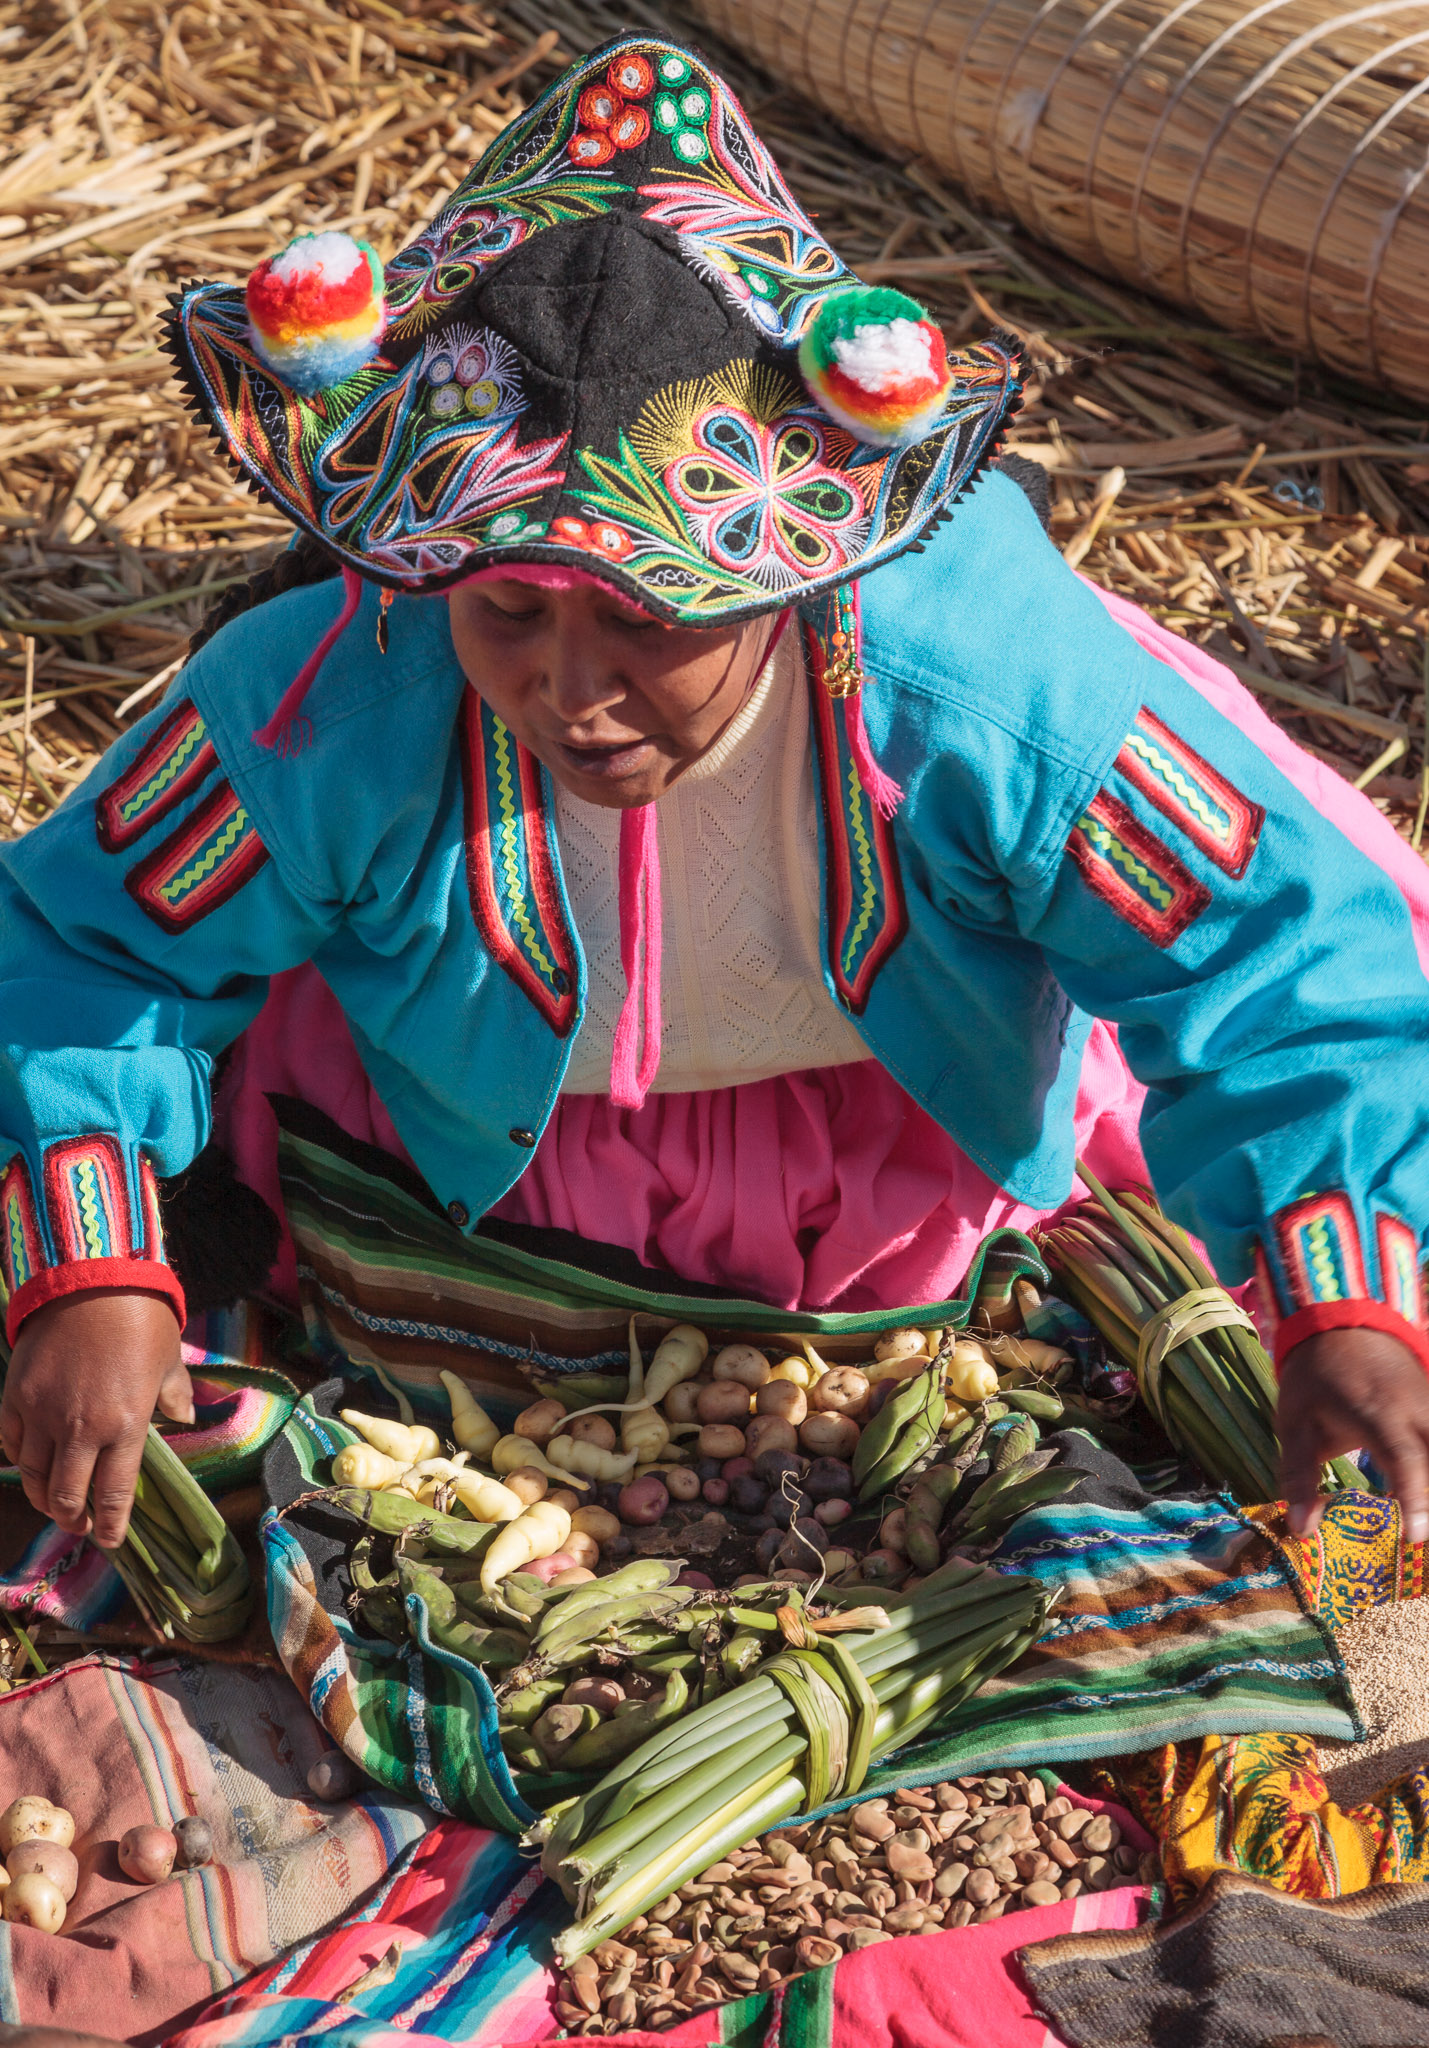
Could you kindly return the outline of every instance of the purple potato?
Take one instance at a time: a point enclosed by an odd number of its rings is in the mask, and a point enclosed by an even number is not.
[[[854,1489],[851,1470],[844,1461],[831,1457],[819,1457],[811,1463],[803,1480],[804,1489],[816,1500],[851,1497]]]

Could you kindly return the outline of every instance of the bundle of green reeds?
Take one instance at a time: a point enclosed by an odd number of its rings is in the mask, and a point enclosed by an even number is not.
[[[621,1929],[741,1842],[799,1813],[858,1790],[872,1761],[912,1742],[992,1676],[1014,1662],[1041,1635],[1051,1601],[1043,1584],[954,1559],[881,1610],[862,1610],[876,1626],[847,1640],[830,1620],[804,1628],[791,1604],[785,1647],[730,1692],[663,1728],[580,1797],[554,1810],[531,1832],[546,1872],[560,1884],[579,1917],[556,1941],[557,1954],[566,1965]]]
[[[1175,1446],[1189,1454],[1210,1479],[1247,1505],[1279,1498],[1275,1420],[1277,1392],[1273,1369],[1248,1315],[1232,1300],[1194,1250],[1190,1238],[1145,1194],[1125,1191],[1114,1197],[1079,1163],[1078,1172],[1094,1194],[1040,1237],[1062,1292],[1093,1322],[1112,1352],[1134,1370],[1142,1400]],[[1323,1482],[1330,1490],[1364,1486],[1363,1476],[1347,1459],[1326,1468]]]
[[[148,1432],[129,1528],[123,1543],[109,1557],[146,1620],[169,1640],[177,1633],[194,1642],[222,1641],[240,1632],[251,1610],[252,1590],[247,1562],[225,1521],[166,1440],[151,1426]]]

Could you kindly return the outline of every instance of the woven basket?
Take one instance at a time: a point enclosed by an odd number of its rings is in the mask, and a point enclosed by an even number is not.
[[[1238,330],[1421,399],[1429,398],[1429,7],[1420,0],[1383,0],[1357,7],[1320,0],[854,0],[693,0],[708,25],[871,142],[925,159],[995,213],[1013,217],[1072,258]]]

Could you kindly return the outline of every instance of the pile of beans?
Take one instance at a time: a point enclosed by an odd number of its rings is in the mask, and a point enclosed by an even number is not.
[[[1159,1861],[1124,1844],[1115,1821],[1048,1794],[1040,1779],[1015,1772],[895,1791],[811,1825],[787,1827],[745,1844],[575,1964],[562,1976],[554,2011],[569,2031],[592,2035],[671,2025],[701,2008],[775,1987],[805,1970],[827,1966],[843,1955],[899,1936],[938,1933],[1095,1891],[1159,1881]]]

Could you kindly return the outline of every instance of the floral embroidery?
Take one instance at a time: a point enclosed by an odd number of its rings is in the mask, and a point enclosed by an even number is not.
[[[1176,823],[1206,856],[1233,878],[1239,879],[1246,871],[1266,818],[1264,808],[1246,798],[1149,710],[1142,709],[1115,763],[1119,772],[1159,810]]]
[[[143,911],[168,932],[180,933],[207,916],[236,894],[267,863],[269,854],[248,812],[228,781],[223,779],[204,803],[125,878],[126,889]]]
[[[908,915],[892,828],[873,805],[862,787],[847,736],[848,699],[831,697],[822,680],[832,654],[832,635],[838,620],[836,599],[805,607],[800,614],[804,626],[824,828],[826,911],[830,968],[837,995],[853,1016],[863,1014],[876,976],[908,931]]]
[[[1297,1308],[1370,1297],[1366,1269],[1353,1207],[1346,1194],[1337,1191],[1308,1196],[1280,1210],[1274,1219],[1276,1241],[1288,1285],[1290,1299]]]
[[[1126,806],[1103,792],[1093,799],[1074,828],[1067,849],[1088,887],[1111,907],[1113,911],[1160,948],[1170,946],[1211,901],[1210,893],[1156,836],[1143,827]]]
[[[202,783],[218,761],[204,721],[194,704],[183,703],[163,721],[135,761],[101,794],[96,804],[96,822],[100,845],[110,852],[120,851],[145,833]]]
[[[460,719],[467,875],[474,918],[489,952],[561,1038],[570,1033],[577,1015],[577,952],[560,887],[553,836],[538,764],[473,690],[465,692]]]
[[[709,624],[767,609],[771,594],[873,568],[908,544],[990,456],[1018,383],[1015,361],[1000,339],[957,352],[948,404],[927,438],[903,449],[870,448],[831,423],[784,364],[819,300],[855,279],[794,200],[727,86],[688,52],[647,35],[629,35],[561,76],[498,136],[427,229],[386,265],[387,329],[379,356],[333,387],[305,396],[282,385],[253,352],[241,286],[195,286],[174,299],[167,340],[180,373],[236,463],[290,519],[319,539],[340,562],[392,588],[445,589],[496,548],[586,549],[591,541],[636,599],[667,619]],[[498,321],[511,342],[475,325],[487,290],[494,309],[503,279],[518,284],[534,237],[614,213],[651,230],[650,249],[676,235],[684,261],[748,316],[749,359],[704,376],[681,443],[651,458],[634,421],[613,417],[581,448],[571,444],[562,363],[536,374],[515,354],[520,322]],[[784,394],[776,412],[736,396],[759,382]],[[580,537],[553,529],[556,518],[584,521]]]

